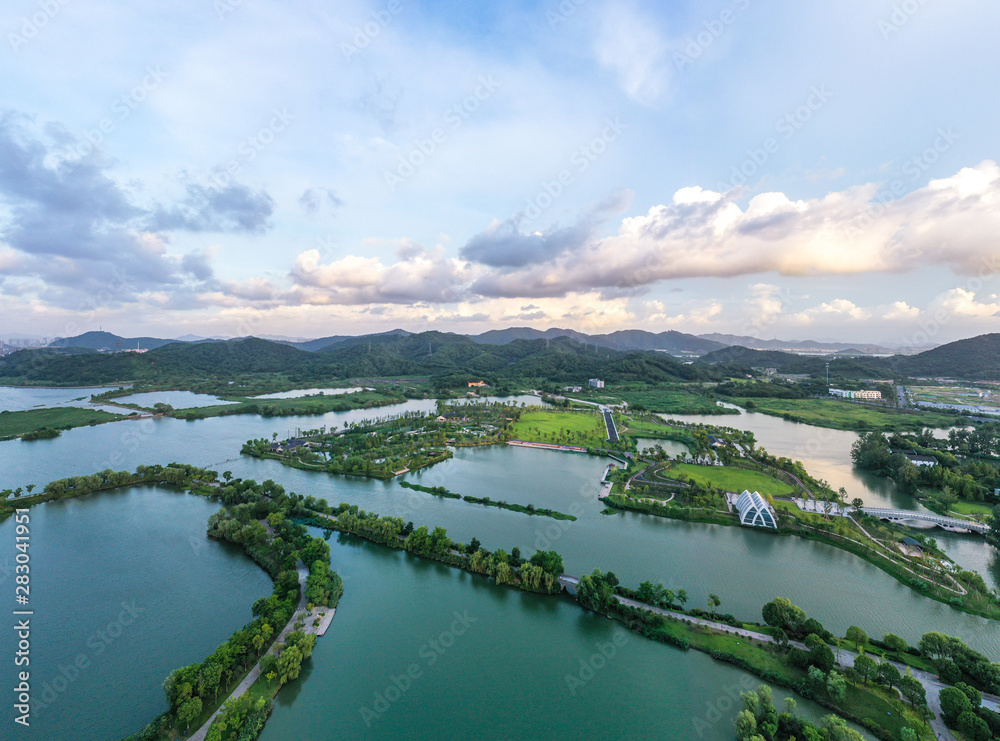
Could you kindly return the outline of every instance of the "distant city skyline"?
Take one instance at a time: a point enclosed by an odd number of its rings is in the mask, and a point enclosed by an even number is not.
[[[923,346],[995,331],[1000,325],[1000,171],[997,142],[999,49],[989,31],[1000,23],[1000,7],[985,0],[906,4],[852,0],[818,8],[791,2],[513,2],[500,6],[400,1],[338,3],[335,12],[305,2],[218,2],[49,4],[17,0],[0,8],[0,72],[5,82],[0,136],[0,333],[57,337],[103,328],[122,336],[320,336],[403,329],[474,333],[511,326],[562,327],[595,334],[625,329]]]

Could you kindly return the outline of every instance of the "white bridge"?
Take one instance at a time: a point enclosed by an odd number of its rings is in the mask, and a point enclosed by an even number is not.
[[[930,522],[946,530],[971,530],[983,534],[989,532],[990,527],[975,522],[942,516],[936,514],[911,511],[887,509],[871,507],[863,507],[862,511],[867,515],[881,519],[892,521],[917,520]]]

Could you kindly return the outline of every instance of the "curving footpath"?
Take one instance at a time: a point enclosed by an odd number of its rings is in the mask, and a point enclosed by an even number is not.
[[[928,704],[935,715],[930,724],[936,738],[942,741],[956,741],[954,735],[941,719],[940,692],[946,686],[933,674],[907,666],[898,662],[890,661],[903,674],[909,673],[921,683],[925,690]],[[745,637],[767,643],[775,643],[773,637],[767,634],[736,627],[708,619],[700,618],[653,606],[615,594],[615,599],[621,604],[634,608],[646,610],[670,618]],[[838,664],[843,667],[847,665],[842,658],[853,663],[859,654],[843,648],[834,648]],[[562,585],[576,587],[579,583],[579,579],[569,575],[561,575],[557,581]],[[996,710],[1000,698],[984,694],[984,705]],[[789,645],[806,650],[804,643],[797,641],[789,641]]]
[[[312,625],[313,621],[319,618],[319,612],[330,613],[336,609],[323,606],[315,607],[311,612],[306,609],[306,580],[309,575],[308,569],[300,562],[297,568],[300,588],[300,601],[296,610],[265,655],[276,654],[278,647],[288,634],[294,631],[295,624],[301,619],[304,623],[303,632],[323,635],[333,614],[328,614],[318,627]],[[228,697],[200,728],[188,737],[188,741],[204,741],[213,722],[225,705],[237,699],[247,692],[260,676],[261,661],[258,661],[246,676]]]

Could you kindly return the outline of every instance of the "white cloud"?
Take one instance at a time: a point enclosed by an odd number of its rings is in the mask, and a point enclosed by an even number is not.
[[[876,184],[830,193],[819,199],[793,201],[784,193],[763,193],[752,198],[744,211],[734,201],[738,193],[719,194],[692,188],[679,189],[670,204],[654,206],[644,215],[624,219],[615,235],[564,247],[562,254],[546,263],[486,275],[474,286],[484,294],[500,296],[544,296],[603,287],[632,288],[676,278],[741,276],[773,272],[789,276],[849,275],[876,272],[906,272],[921,266],[942,265],[962,274],[993,273],[1000,264],[995,247],[1000,227],[1000,166],[988,160],[973,168],[965,168],[952,177],[937,180],[887,205],[872,202]]]
[[[643,13],[629,3],[608,3],[600,15],[600,25],[594,48],[598,60],[603,66],[613,69],[617,75],[620,86],[628,96],[640,103],[649,104],[655,101],[666,89],[670,71],[667,61],[667,43],[657,29],[658,24],[655,18]]]

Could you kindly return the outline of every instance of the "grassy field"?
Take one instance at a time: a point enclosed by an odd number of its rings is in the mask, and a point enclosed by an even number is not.
[[[951,510],[958,513],[968,515],[992,515],[994,506],[980,502],[972,502],[960,500],[950,505]]]
[[[0,439],[9,439],[44,428],[57,429],[67,429],[125,419],[125,415],[114,414],[101,410],[71,407],[53,408],[0,412]]]
[[[266,416],[310,415],[389,405],[404,401],[403,397],[372,391],[363,391],[355,393],[338,395],[321,395],[282,399],[247,399],[229,404],[174,410],[170,415],[184,419],[199,419],[236,414],[259,414]],[[229,397],[225,400],[237,399],[240,397]]]
[[[886,430],[918,430],[924,427],[951,427],[958,423],[960,418],[934,412],[909,412],[869,406],[833,399],[752,399],[756,406],[753,411],[784,417],[790,420],[823,427],[847,430],[881,429]]]
[[[676,386],[663,385],[646,388],[609,388],[605,390],[623,400],[633,407],[639,406],[651,412],[670,414],[693,414],[716,415],[735,414],[739,412],[716,405],[714,401]]]
[[[665,474],[674,479],[684,474],[689,480],[703,484],[710,484],[714,487],[732,491],[741,492],[745,489],[775,496],[785,496],[795,493],[798,489],[761,472],[736,468],[713,466],[703,466],[683,463],[673,465]]]
[[[518,422],[514,425],[512,435],[514,439],[530,441],[593,447],[602,447],[607,439],[607,432],[602,416],[595,411],[549,411],[543,410],[522,413]]]
[[[912,395],[914,402],[928,402],[996,408],[1000,406],[1000,397],[995,390],[990,390],[959,386],[907,386],[908,390]],[[985,397],[978,396],[984,392],[990,394]]]

